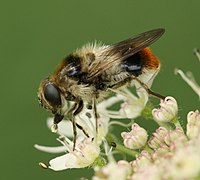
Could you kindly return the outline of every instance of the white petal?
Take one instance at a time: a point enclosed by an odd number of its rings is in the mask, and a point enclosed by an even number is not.
[[[50,164],[49,168],[54,170],[57,171],[74,168],[83,168],[91,165],[99,155],[100,151],[100,149],[98,145],[94,142],[89,141],[89,139],[87,139],[81,143],[77,148],[78,150],[73,151],[70,153],[63,155],[51,160],[49,163]]]
[[[64,152],[68,150],[68,148],[64,146],[53,147],[43,146],[36,144],[35,143],[34,147],[39,150],[44,152],[53,153],[59,153]]]
[[[68,137],[72,137],[74,136],[73,133],[72,123],[68,120],[62,120],[62,121],[58,123],[58,131],[57,133],[61,135],[67,136]],[[53,124],[53,118],[49,117],[47,120],[47,125],[50,130]],[[80,131],[77,127],[77,132],[80,133]]]
[[[72,154],[66,154],[61,156],[60,156],[53,159],[48,163],[50,164],[49,168],[56,171],[59,171],[72,168],[82,168],[77,162],[77,157]]]

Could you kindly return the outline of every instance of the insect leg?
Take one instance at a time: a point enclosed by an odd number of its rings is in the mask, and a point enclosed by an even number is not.
[[[96,100],[94,97],[93,101],[94,113],[95,119],[96,133],[98,133],[98,116],[97,111]]]
[[[71,106],[65,114],[65,116],[67,116],[75,110],[77,109],[77,103],[75,102],[72,107]]]
[[[76,124],[74,116],[72,118],[73,132],[74,135],[73,140],[73,152],[75,150],[76,142],[77,135]]]
[[[82,99],[79,103],[75,103],[65,114],[65,116],[67,116],[75,110],[75,112],[71,115],[74,117],[70,118],[71,123],[72,121],[74,136],[74,141],[76,141],[77,132],[76,131],[76,127],[80,129],[86,136],[87,137],[89,138],[89,136],[87,132],[86,132],[82,126],[75,122],[75,116],[79,113],[80,113],[83,107],[83,102]],[[75,146],[74,147],[75,149]]]
[[[139,82],[142,87],[146,90],[148,94],[156,97],[161,99],[165,99],[166,97],[160,94],[153,91],[144,83],[137,78],[138,77],[132,76],[134,80],[135,79],[138,83]]]
[[[75,150],[76,142],[77,134],[76,125],[77,125],[75,120],[75,116],[80,113],[83,108],[83,104],[84,105],[82,100],[81,100],[77,103],[77,107],[75,111],[73,112],[72,117],[72,123],[74,136],[73,141],[74,145],[73,143],[73,150]]]
[[[107,87],[111,89],[115,89],[119,88],[124,85],[128,82],[130,82],[132,78],[131,77],[127,77],[127,78],[119,82],[117,82],[117,83]]]
[[[77,128],[78,128],[84,133],[87,138],[89,138],[90,137],[83,127],[77,123],[76,124]]]

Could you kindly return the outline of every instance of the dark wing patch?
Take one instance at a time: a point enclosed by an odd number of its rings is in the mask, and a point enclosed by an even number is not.
[[[132,37],[123,41],[117,43],[107,47],[103,50],[102,51],[100,55],[99,55],[101,60],[93,63],[89,70],[88,76],[88,80],[96,77],[100,75],[106,70],[110,68],[115,64],[115,65],[119,64],[125,59],[133,55],[138,52],[147,47],[157,40],[162,36],[165,31],[164,29],[161,28],[148,31]]]

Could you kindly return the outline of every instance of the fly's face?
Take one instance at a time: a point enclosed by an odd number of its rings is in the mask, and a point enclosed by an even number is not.
[[[57,120],[55,121],[60,121],[63,119],[63,115],[65,107],[65,101],[66,101],[62,94],[60,89],[56,86],[56,84],[47,78],[48,79],[43,80],[40,85],[39,87],[38,96],[39,101],[42,106],[43,107],[54,114]]]

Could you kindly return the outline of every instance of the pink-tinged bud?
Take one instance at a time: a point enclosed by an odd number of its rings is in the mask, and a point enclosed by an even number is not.
[[[169,146],[171,150],[173,150],[178,147],[182,146],[186,142],[188,141],[186,136],[183,131],[182,128],[178,127],[176,127],[176,129],[169,131],[169,132],[165,139],[165,143]]]
[[[129,162],[122,160],[118,162],[111,162],[107,164],[107,165],[100,169],[98,168],[96,168],[95,176],[93,176],[92,180],[98,180],[107,179],[111,180],[120,179],[120,180],[127,179],[131,176],[132,172],[132,168]]]
[[[197,109],[194,113],[194,111],[190,111],[187,116],[187,136],[191,139],[193,139],[199,136],[200,134],[200,113]]]
[[[148,145],[153,149],[155,149],[160,148],[164,143],[165,145],[165,139],[168,134],[169,133],[167,129],[163,127],[159,127],[156,131],[157,132],[154,132],[152,136],[148,142]]]
[[[121,135],[122,136],[124,140],[124,144],[127,148],[132,149],[137,149],[141,148],[146,145],[148,135],[146,130],[145,129],[140,127],[138,124],[134,123],[132,126],[132,130],[129,132],[122,132]]]
[[[161,144],[161,147],[155,150],[154,151],[152,155],[152,157],[154,161],[159,160],[161,159],[159,158],[170,156],[170,149],[167,145],[163,144],[162,146]]]
[[[167,97],[163,100],[161,100],[160,104],[160,108],[158,109],[153,109],[152,112],[153,117],[155,121],[160,122],[170,122],[176,115],[178,111],[178,106],[176,100],[172,97],[169,96]]]
[[[131,162],[130,163],[133,168],[134,172],[135,172],[140,168],[142,168],[149,165],[153,162],[152,159],[151,155],[147,151],[143,150],[136,158],[137,159]]]
[[[121,169],[126,169],[126,174],[131,174],[132,170],[132,168],[129,162],[124,160],[121,160],[117,162],[117,166],[120,168],[118,169],[123,168]]]

